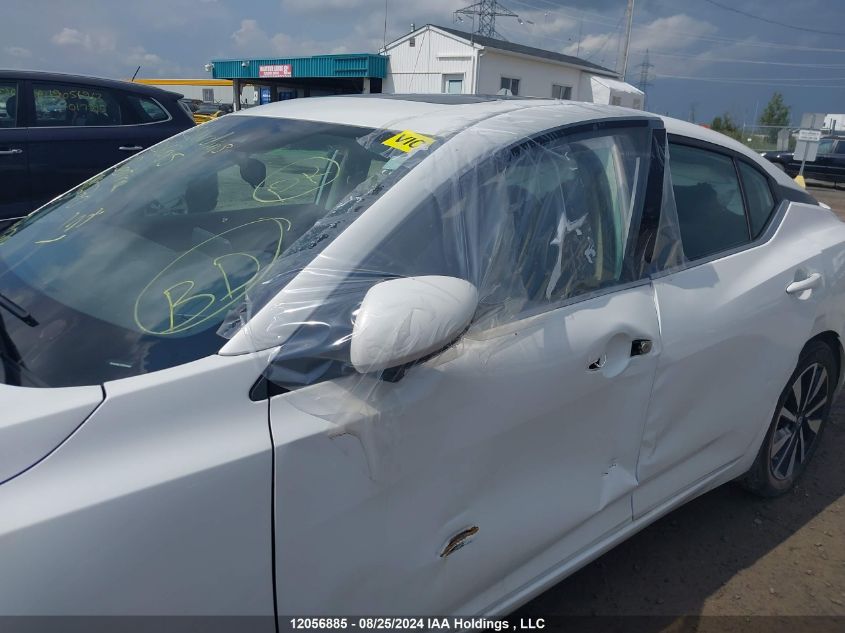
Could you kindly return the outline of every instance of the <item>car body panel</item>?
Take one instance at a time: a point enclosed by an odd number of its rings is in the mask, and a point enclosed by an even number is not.
[[[96,408],[103,400],[103,388],[96,386],[57,389],[51,398],[44,398],[43,390],[35,388],[23,388],[0,384],[0,400],[3,404],[3,414],[0,420],[0,483],[7,481],[35,463],[53,450],[75,430]]]
[[[320,613],[329,610],[346,613],[451,613],[480,594],[518,586],[531,579],[514,571],[588,521],[591,529],[570,543],[573,553],[631,521],[630,494],[636,485],[635,470],[644,418],[659,351],[659,331],[651,287],[646,283],[465,338],[454,348],[394,383],[364,376],[326,382],[271,399],[271,416],[276,454],[276,540],[279,613]],[[478,527],[476,538],[454,553],[443,557],[444,546],[461,530]],[[633,339],[651,339],[655,344],[652,354],[630,357]],[[608,361],[600,371],[587,371],[588,364],[605,353]]]
[[[271,483],[272,463],[266,402],[251,402],[246,396],[258,366],[267,361],[246,356],[235,359],[214,356],[179,367],[105,384],[106,399],[97,411],[52,454],[24,473],[0,486],[0,609],[3,615],[273,615],[271,556]]]

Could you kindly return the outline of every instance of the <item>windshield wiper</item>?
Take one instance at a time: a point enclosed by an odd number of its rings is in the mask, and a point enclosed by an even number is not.
[[[13,301],[4,295],[0,293],[0,307],[2,307],[29,326],[31,327],[35,327],[39,325],[38,321],[24,308]]]

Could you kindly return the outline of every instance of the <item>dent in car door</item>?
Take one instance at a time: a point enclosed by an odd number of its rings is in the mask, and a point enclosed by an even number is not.
[[[23,82],[11,81],[0,81],[0,229],[5,225],[6,221],[26,215],[30,209],[29,183],[27,171],[28,153],[28,130],[26,126],[26,102]]]
[[[483,339],[467,339],[440,359],[413,369],[397,384],[363,376],[320,384],[274,398],[271,402],[271,421],[276,454],[276,546],[279,613],[442,613],[483,608],[533,578],[631,520],[630,493],[634,489],[638,446],[658,351],[631,357],[634,339],[658,341],[658,326],[651,288],[644,285],[540,315]],[[451,539],[469,530],[466,547],[444,557]]]
[[[805,237],[797,209],[788,212],[772,238],[752,248],[705,257],[703,262],[653,280],[660,315],[663,350],[657,371],[637,473],[641,487],[633,494],[635,519],[697,482],[747,456],[767,428],[780,393],[797,361],[800,350],[810,337],[824,283],[819,275],[818,287],[793,295],[786,290],[793,282],[810,278],[823,270],[818,245]],[[687,235],[706,232],[707,227],[690,224],[685,235],[682,189],[676,178],[677,159],[672,170],[685,248]],[[689,188],[700,204],[697,209],[704,214],[709,199],[699,184]],[[707,226],[724,236],[731,228],[706,215]],[[669,159],[677,158],[679,148],[672,146]]]

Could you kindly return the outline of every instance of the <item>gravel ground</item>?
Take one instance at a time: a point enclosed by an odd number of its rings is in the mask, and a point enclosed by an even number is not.
[[[794,491],[773,501],[756,498],[734,484],[723,486],[678,509],[535,599],[511,617],[607,616],[571,629],[665,632],[688,631],[790,631],[845,631],[845,397],[839,398],[812,463]],[[845,219],[845,189],[810,185],[809,192],[832,207]],[[838,620],[797,618],[783,616],[839,616]],[[700,616],[738,616],[733,618]]]

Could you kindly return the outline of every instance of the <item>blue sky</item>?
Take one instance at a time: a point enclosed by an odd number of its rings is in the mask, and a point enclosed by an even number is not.
[[[375,52],[384,39],[385,0],[141,0],[120,3],[114,0],[5,0],[0,32],[0,67],[44,69],[121,78],[129,77],[140,64],[142,77],[204,77],[203,65],[214,57],[289,56],[344,52]],[[648,109],[687,119],[694,109],[696,121],[706,122],[726,110],[740,122],[750,122],[775,90],[782,91],[797,120],[802,112],[845,112],[845,35],[822,34],[770,24],[718,7],[704,0],[637,0],[628,80],[637,84],[643,52],[650,50],[652,80]],[[626,0],[501,0],[503,4],[522,16],[524,24],[512,19],[500,19],[496,27],[508,40],[578,55],[614,68]],[[801,28],[845,33],[845,0],[717,0],[719,4]],[[412,22],[467,27],[452,22],[452,12],[471,0],[388,0],[388,41],[408,31]]]

